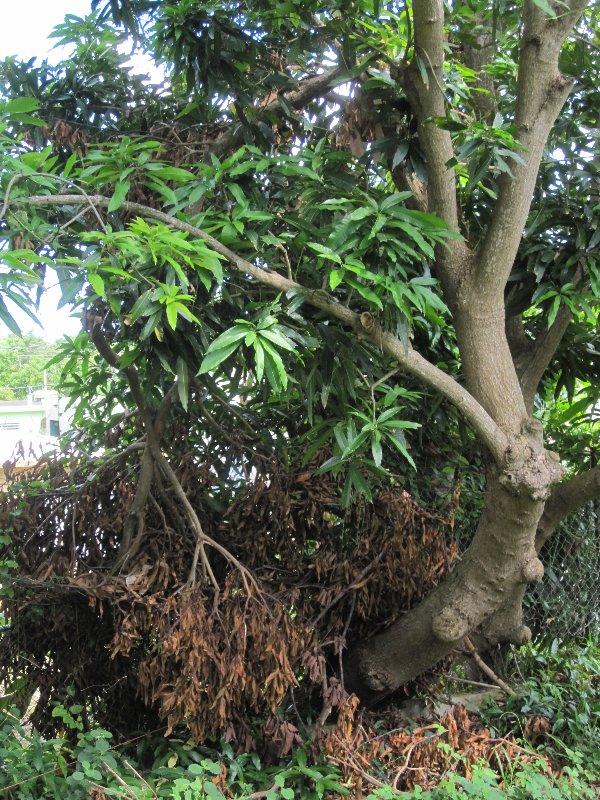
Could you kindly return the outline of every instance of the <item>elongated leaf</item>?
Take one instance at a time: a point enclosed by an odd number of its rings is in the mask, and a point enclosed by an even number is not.
[[[178,314],[177,307],[176,303],[171,302],[166,304],[166,312],[167,320],[171,328],[174,330],[176,329],[177,319]]]
[[[268,341],[262,338],[261,343],[265,351],[265,370],[267,377],[273,388],[277,391],[287,388],[288,380],[288,376],[283,362],[281,357]]]
[[[0,321],[4,323],[12,333],[18,336],[21,336],[21,331],[19,326],[10,313],[3,299],[0,296]]]
[[[186,412],[188,408],[189,390],[189,373],[187,364],[182,357],[178,357],[177,362],[177,389],[180,402]]]
[[[222,348],[232,343],[237,343],[247,335],[252,329],[250,325],[236,325],[218,336],[211,344],[207,352],[211,352]]]
[[[121,207],[129,191],[131,183],[126,180],[124,181],[119,181],[116,186],[112,197],[108,207],[108,213],[118,210]]]
[[[105,292],[105,286],[104,281],[101,276],[96,273],[92,273],[88,275],[89,281],[95,293],[101,297],[103,297]]]
[[[265,360],[265,356],[264,349],[259,341],[255,341],[254,344],[255,357],[256,377],[259,382],[262,381],[263,376],[264,372]]]
[[[341,455],[341,459],[344,460],[358,450],[361,446],[369,437],[372,431],[363,429],[346,447]]]
[[[0,112],[9,115],[27,113],[37,110],[39,107],[39,102],[35,98],[27,97],[19,97],[8,100],[0,106]]]
[[[258,331],[260,338],[266,338],[278,347],[292,352],[296,349],[287,338],[277,331],[271,328],[267,329],[263,329]]]
[[[374,461],[377,467],[381,466],[382,460],[382,452],[381,433],[377,431],[371,442],[371,448]]]
[[[227,359],[238,347],[239,343],[236,341],[217,349],[207,351],[207,352],[201,364],[198,374],[204,374],[212,370]]]
[[[557,16],[555,11],[546,0],[531,0],[535,5],[546,13],[547,13],[549,17],[554,18]]]
[[[337,263],[341,264],[341,257],[330,248],[314,242],[308,242],[307,246],[317,253],[320,258],[325,258],[333,261]]]
[[[392,435],[390,436],[386,436],[387,440],[395,446],[416,471],[416,466],[414,461],[408,452],[404,444],[397,436]]]

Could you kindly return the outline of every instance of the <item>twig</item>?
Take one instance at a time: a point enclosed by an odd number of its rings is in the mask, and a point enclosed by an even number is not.
[[[8,184],[5,192],[3,205],[0,211],[0,220],[3,219],[7,209],[9,205],[10,193],[13,185],[22,175],[19,173],[12,176]]]
[[[329,703],[324,702],[323,707],[317,719],[314,727],[317,729],[322,728],[326,721],[329,717],[332,711],[333,707]],[[328,689],[328,684],[327,680],[326,669],[324,669],[323,677],[322,682],[322,689],[323,697],[325,697]]]
[[[474,660],[480,668],[497,686],[510,696],[516,696],[516,692],[497,675],[482,659],[469,637],[466,637],[464,641]]]
[[[483,688],[488,688],[493,689],[498,688],[497,684],[490,684],[478,681],[471,680],[463,678],[453,675],[450,673],[441,673],[442,676],[448,678],[450,681],[463,683],[465,684],[477,686]]]
[[[373,777],[366,772],[352,759],[351,760],[350,768],[359,774],[370,784],[378,788],[383,788],[386,784]],[[338,766],[347,767],[349,766],[348,762],[336,757],[328,755],[327,759]]]
[[[71,545],[72,549],[71,558],[71,574],[75,576],[77,565],[76,540],[76,517],[78,510],[78,505],[79,497],[76,496],[73,504],[71,518]]]
[[[424,740],[417,740],[410,745],[407,752],[404,764],[397,772],[392,785],[394,790],[398,792],[398,783],[400,778],[402,774],[408,770],[413,751],[418,745],[422,744]]]
[[[111,768],[109,764],[105,761],[101,762],[105,768],[112,774],[119,784],[121,784],[129,796],[135,800],[141,800],[138,796],[128,785],[115,770]]]
[[[158,797],[152,788],[139,772],[125,759],[123,759],[123,763],[130,769],[134,776],[138,778],[144,787],[145,786],[151,792],[153,797],[156,798]]]

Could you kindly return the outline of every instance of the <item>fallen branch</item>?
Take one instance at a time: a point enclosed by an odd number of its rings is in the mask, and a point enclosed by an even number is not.
[[[467,636],[464,641],[475,662],[484,673],[501,689],[509,696],[516,696],[516,692],[497,675],[483,660],[477,651],[470,639]]]

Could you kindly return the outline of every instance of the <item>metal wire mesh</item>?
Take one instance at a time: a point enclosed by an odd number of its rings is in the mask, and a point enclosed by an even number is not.
[[[600,632],[600,503],[584,506],[580,511],[566,519],[545,544],[540,554],[545,567],[545,575],[541,582],[531,587],[525,602],[525,614],[527,622],[535,634],[562,639],[571,639]]]

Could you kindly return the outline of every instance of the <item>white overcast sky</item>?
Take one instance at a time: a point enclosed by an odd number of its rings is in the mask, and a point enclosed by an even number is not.
[[[0,60],[14,54],[26,61],[35,56],[41,60],[47,56],[51,62],[61,60],[61,51],[53,50],[54,40],[48,38],[54,26],[62,22],[67,13],[82,17],[91,12],[91,0],[0,0]],[[81,329],[79,320],[70,318],[65,310],[57,310],[58,292],[49,289],[42,299],[39,315],[43,328],[34,325],[28,317],[22,314],[14,314],[24,332],[32,331],[52,341],[65,334],[74,335]],[[9,332],[0,322],[0,336],[4,336]]]

